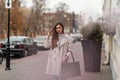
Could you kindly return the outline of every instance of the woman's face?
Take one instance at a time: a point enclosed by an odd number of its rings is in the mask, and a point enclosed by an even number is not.
[[[56,27],[56,31],[58,34],[62,33],[63,30],[61,25],[57,25]]]

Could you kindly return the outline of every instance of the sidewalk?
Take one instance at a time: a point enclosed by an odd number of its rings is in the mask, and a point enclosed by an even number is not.
[[[13,62],[11,62],[11,69],[13,70],[7,70],[9,71],[4,70],[5,68],[5,64],[0,65],[0,80],[53,80],[49,78],[51,77],[46,75],[45,76],[45,72],[47,60],[48,55],[47,52],[40,52],[36,55],[33,55],[28,57],[17,60]],[[75,47],[73,47],[73,52],[76,52],[74,53],[75,55],[75,59],[80,61],[80,64],[81,76],[70,78],[66,80],[112,80],[112,78],[110,66],[102,65],[101,66],[101,72],[94,72],[96,73],[89,72],[85,72],[84,70],[83,55],[81,49],[81,44],[80,45],[76,44],[75,46],[78,48],[80,48],[80,49],[75,49]]]

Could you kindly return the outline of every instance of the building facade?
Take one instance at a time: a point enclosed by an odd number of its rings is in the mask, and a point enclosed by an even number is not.
[[[120,80],[120,75],[119,77],[120,73],[120,59],[119,61],[120,57],[120,53],[119,55],[120,50],[120,46],[119,42],[120,44],[119,36],[120,38],[119,34],[118,36],[117,33],[120,34],[120,27],[119,27],[120,25],[118,26],[117,26],[120,22],[120,0],[104,0],[103,11],[103,18],[106,22],[104,23],[108,23],[108,27],[107,30],[109,28],[109,29],[109,31],[115,29],[115,33],[117,34],[114,34],[114,37],[113,35],[111,40],[112,40],[110,43],[110,39],[108,37],[109,44],[107,44],[105,43],[106,46],[109,46],[111,44],[112,50],[110,53],[110,68],[111,66],[113,80]],[[110,37],[112,35],[108,34],[110,35],[106,35]],[[113,27],[111,28],[110,29],[109,27]],[[119,32],[118,30],[119,29]]]
[[[104,18],[110,15],[111,13],[112,1],[113,0],[104,0],[103,7],[102,12],[103,10],[103,18]]]

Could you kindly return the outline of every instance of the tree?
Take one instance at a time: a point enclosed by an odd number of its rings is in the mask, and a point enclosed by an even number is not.
[[[62,22],[63,24],[67,24],[65,23],[67,18],[68,18],[67,13],[66,15],[68,8],[69,10],[69,6],[65,3],[60,3],[62,2],[59,3],[55,6],[56,10],[56,15],[57,19],[56,22]]]
[[[45,0],[32,0],[33,4],[33,7],[31,9],[31,14],[30,15],[27,23],[26,34],[31,33],[36,33],[36,31],[38,35],[41,31],[41,28],[43,24],[43,20],[44,22],[43,17],[43,13],[45,5]]]
[[[0,0],[0,38],[5,38],[6,37],[7,27],[7,23],[6,25],[7,21],[7,9],[5,9],[5,1],[4,0]]]
[[[61,3],[59,3],[55,6],[56,10],[57,11],[64,12],[68,10],[69,8],[69,6],[65,3],[59,2]]]
[[[24,30],[25,32],[26,23],[23,18],[23,14],[20,10],[21,6],[21,4],[23,0],[19,1],[21,0],[13,0],[11,12],[11,29],[12,35],[23,35]]]

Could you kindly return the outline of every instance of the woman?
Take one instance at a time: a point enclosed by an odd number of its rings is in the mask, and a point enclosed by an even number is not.
[[[69,36],[65,34],[64,33],[64,27],[62,23],[55,23],[57,24],[53,27],[52,31],[48,32],[48,33],[45,46],[46,48],[50,47],[50,49],[49,53],[47,66],[46,70],[46,74],[52,75],[54,79],[55,80],[61,80],[61,67],[62,63],[66,63],[71,55],[70,54],[68,51],[72,45],[72,38]],[[51,41],[49,40],[50,38],[51,40]]]

